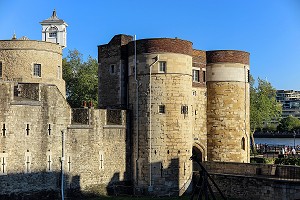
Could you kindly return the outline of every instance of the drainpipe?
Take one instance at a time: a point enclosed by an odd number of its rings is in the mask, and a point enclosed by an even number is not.
[[[152,114],[151,116],[152,108],[152,79],[152,66],[156,63],[157,63],[159,59],[159,55],[158,55],[154,58],[155,60],[151,65],[150,63],[149,70],[149,185],[148,192],[153,191],[152,184]]]
[[[137,60],[136,51],[136,35],[134,35],[134,66],[135,72],[136,90],[136,124],[136,135],[137,133],[136,140],[136,147],[137,145],[136,151],[137,149],[136,156],[136,184],[138,184],[138,173],[139,175],[138,169],[139,151],[139,91],[138,93],[139,87],[139,82],[137,78],[137,65],[136,58]]]
[[[62,150],[61,165],[61,194],[62,200],[64,200],[64,173],[63,169],[64,165],[64,147],[65,143],[64,130],[61,131],[62,135]]]

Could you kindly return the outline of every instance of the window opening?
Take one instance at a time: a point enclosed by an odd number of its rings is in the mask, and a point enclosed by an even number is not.
[[[7,128],[6,130],[5,124],[3,124],[2,133],[3,136],[6,136],[6,132]]]
[[[6,173],[6,159],[7,158],[3,157],[1,159],[1,173],[4,174]]]
[[[30,129],[29,127],[29,124],[27,124],[26,129],[26,134],[28,137]]]
[[[2,61],[0,61],[0,78],[2,78]]]
[[[110,72],[111,74],[115,74],[115,65],[110,65]]]
[[[51,124],[48,124],[48,135],[52,134],[51,133],[52,128],[51,130]]]
[[[206,71],[202,71],[203,78],[203,82],[206,82]]]
[[[193,69],[193,73],[192,78],[193,76],[193,82],[199,82],[199,70]]]
[[[166,71],[166,62],[164,61],[160,61],[159,64],[159,72],[165,73]]]
[[[33,75],[37,77],[41,77],[41,64],[34,64],[34,70]]]
[[[159,105],[159,113],[165,113],[165,105]]]
[[[244,151],[245,149],[245,138],[243,137],[241,141],[241,147]]]
[[[70,173],[71,169],[71,158],[72,157],[68,156],[68,170]]]

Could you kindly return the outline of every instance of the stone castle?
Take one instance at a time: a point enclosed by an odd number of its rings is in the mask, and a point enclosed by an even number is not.
[[[191,189],[192,176],[195,169],[190,158],[194,153],[201,161],[250,162],[249,137],[249,52],[230,50],[204,51],[193,49],[191,42],[179,39],[163,38],[135,40],[131,35],[115,35],[109,43],[98,46],[99,109],[91,107],[71,108],[66,101],[65,83],[62,77],[62,50],[66,45],[66,23],[57,17],[55,10],[50,18],[42,22],[42,41],[29,40],[26,36],[16,40],[15,36],[10,40],[0,40],[0,183],[1,187],[0,196],[6,196],[38,192],[59,193],[62,184],[66,190],[77,190],[88,193],[105,193],[111,186],[124,182],[130,182],[135,193],[166,194],[180,195]]]

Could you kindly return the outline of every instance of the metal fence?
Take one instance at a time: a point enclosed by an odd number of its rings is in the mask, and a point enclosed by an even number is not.
[[[107,112],[107,125],[122,125],[122,110],[114,109],[108,109]]]
[[[85,108],[75,108],[73,109],[72,110],[72,119],[71,123],[74,124],[78,124],[89,125],[90,117],[90,113],[89,109]]]

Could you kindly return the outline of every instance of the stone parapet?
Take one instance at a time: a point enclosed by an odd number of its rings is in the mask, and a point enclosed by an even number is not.
[[[249,53],[244,51],[230,50],[218,50],[214,51],[206,51],[207,64],[212,63],[227,62],[232,63],[239,63],[247,65],[249,65],[249,58],[250,54]]]

